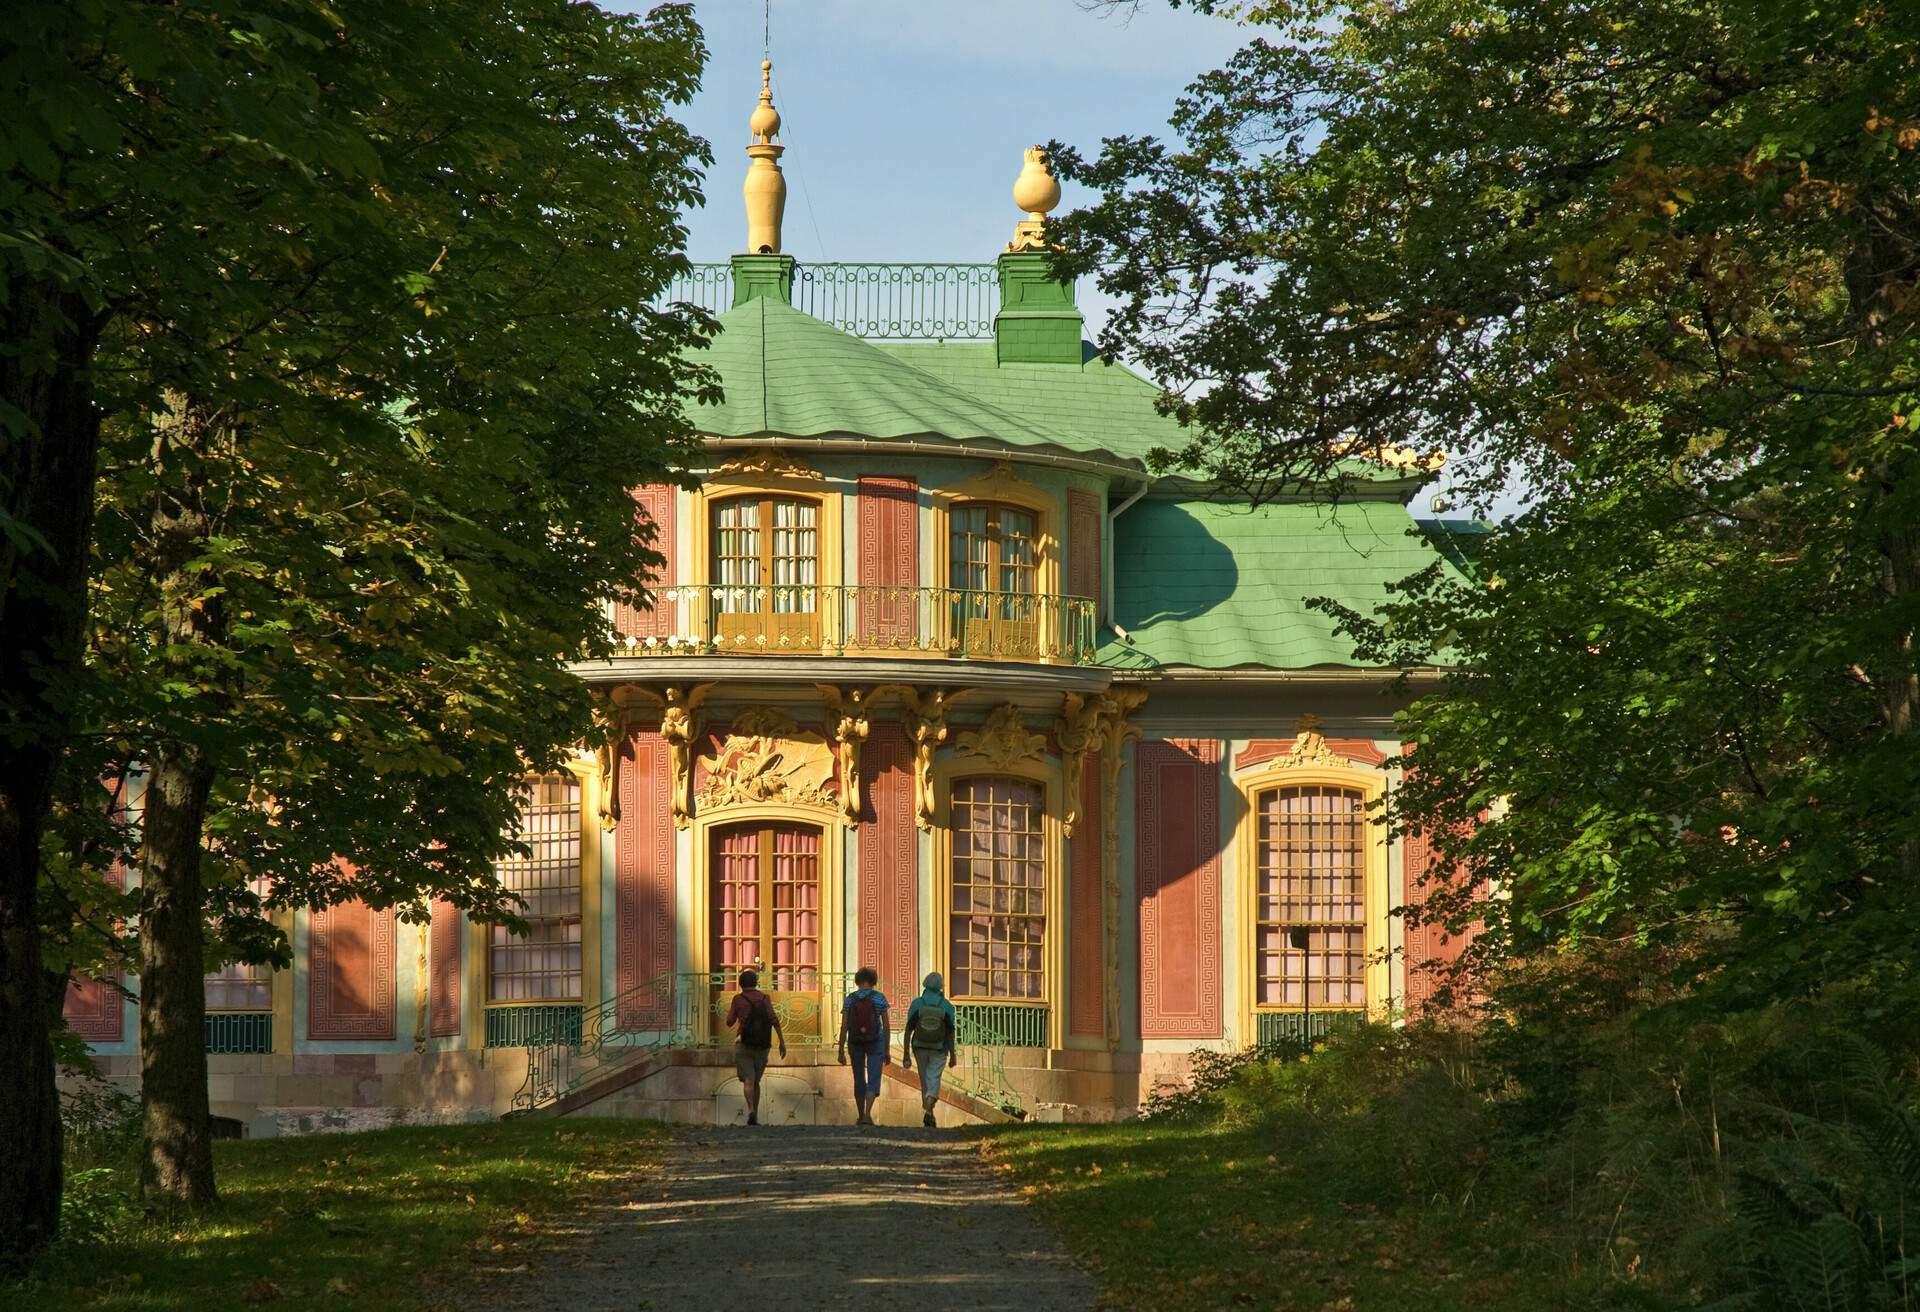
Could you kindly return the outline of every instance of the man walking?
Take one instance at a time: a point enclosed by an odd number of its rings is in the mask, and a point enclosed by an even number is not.
[[[877,1099],[890,1042],[887,998],[877,990],[878,973],[873,967],[861,967],[855,974],[856,989],[844,999],[838,1042],[839,1061],[845,1065],[851,1050],[854,1097],[857,1109],[856,1125],[873,1125],[872,1108]]]
[[[757,1125],[761,1081],[767,1066],[773,1039],[778,1036],[781,1058],[787,1057],[784,1035],[770,998],[757,988],[757,971],[745,968],[738,976],[739,989],[724,1022],[729,1027],[738,1027],[735,1055],[736,1070],[741,1082],[747,1111],[747,1125]]]
[[[922,994],[911,1004],[907,1015],[903,1040],[903,1067],[909,1070],[918,1059],[923,1107],[923,1125],[930,1127],[936,1124],[934,1109],[939,1097],[943,1072],[952,1062],[955,1054],[957,1021],[953,1006],[944,995],[944,980],[938,972],[931,972],[924,978]]]

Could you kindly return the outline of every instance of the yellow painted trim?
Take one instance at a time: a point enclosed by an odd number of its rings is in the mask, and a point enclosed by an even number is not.
[[[1047,926],[1043,956],[1043,1000],[1048,1009],[1048,1048],[1057,1049],[1065,1047],[1066,938],[1065,891],[1066,869],[1063,788],[1059,763],[1054,757],[999,766],[978,757],[948,750],[936,758],[931,772],[936,811],[930,835],[933,933],[933,968],[951,981],[951,867],[952,857],[951,794],[956,781],[976,777],[1012,777],[1042,784],[1044,792],[1043,849]],[[1011,1006],[1029,1005],[1002,999],[976,999],[954,995],[955,1002],[979,1001]]]
[[[818,585],[836,590],[844,584],[843,525],[846,513],[847,493],[813,475],[739,471],[711,473],[689,496],[689,553],[680,568],[680,581],[701,589],[711,583],[712,510],[715,503],[748,495],[781,495],[814,500],[820,505]],[[841,608],[827,605],[820,614],[822,647],[838,646],[843,640]],[[703,606],[690,615],[693,636],[704,642],[709,639],[710,615]]]
[[[1277,761],[1232,779],[1243,803],[1235,831],[1235,896],[1240,920],[1239,1014],[1246,1029],[1242,1040],[1251,1041],[1256,1012],[1286,1010],[1293,1008],[1260,1007],[1255,1004],[1256,955],[1257,819],[1255,800],[1260,792],[1274,787],[1329,786],[1358,791],[1369,808],[1383,795],[1388,781],[1382,772],[1364,767],[1294,766]],[[1371,835],[1365,846],[1363,886],[1365,1011],[1378,1015],[1388,1004],[1390,991],[1389,964],[1386,958],[1388,913],[1392,905],[1388,887],[1388,828],[1370,808],[1363,821]]]
[[[836,975],[850,970],[845,961],[842,927],[845,872],[845,830],[837,809],[772,803],[724,808],[696,814],[691,821],[690,891],[693,923],[688,926],[690,970],[703,974],[712,971],[711,894],[712,830],[737,824],[794,823],[816,827],[821,831],[820,900],[820,970],[827,975]],[[705,1025],[706,1008],[698,1011],[698,1026]]]
[[[291,1069],[290,1059],[294,1049],[294,1011],[297,956],[287,969],[273,971],[271,978],[271,1009],[273,1017],[273,1043],[271,1053],[276,1058],[284,1056],[289,1059],[287,1069]],[[294,908],[284,908],[273,913],[272,919],[286,933],[290,954],[294,949]]]

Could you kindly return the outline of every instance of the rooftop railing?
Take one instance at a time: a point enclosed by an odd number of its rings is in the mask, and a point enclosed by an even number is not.
[[[1095,603],[1089,598],[1033,593],[872,585],[715,585],[676,585],[657,591],[654,610],[640,613],[620,608],[615,618],[628,655],[659,657],[726,654],[823,656],[917,656],[1091,665],[1096,661]]]
[[[991,263],[827,263],[795,265],[792,298],[795,308],[854,336],[879,339],[920,340],[988,339],[993,336],[993,321],[1000,305],[997,266]],[[733,275],[729,264],[695,264],[688,274],[674,280],[661,300],[688,302],[717,315],[732,307]]]

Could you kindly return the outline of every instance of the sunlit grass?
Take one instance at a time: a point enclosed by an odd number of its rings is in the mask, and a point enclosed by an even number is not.
[[[273,1308],[437,1308],[455,1304],[477,1276],[520,1264],[540,1241],[540,1222],[575,1209],[582,1200],[651,1169],[658,1162],[667,1132],[658,1125],[616,1121],[561,1121],[418,1128],[216,1144],[220,1203],[206,1213],[170,1221],[144,1216],[129,1204],[100,1241],[64,1241],[22,1286],[0,1286],[0,1305],[18,1309],[186,1310]]]

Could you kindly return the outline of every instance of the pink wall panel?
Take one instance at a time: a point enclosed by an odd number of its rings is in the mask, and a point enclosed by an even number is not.
[[[1442,975],[1458,960],[1475,935],[1475,926],[1470,926],[1460,935],[1451,935],[1440,924],[1407,924],[1405,950],[1406,1008],[1413,1012],[1431,1004]],[[1431,891],[1426,881],[1432,867],[1432,842],[1425,832],[1405,834],[1402,839],[1402,870],[1401,903],[1410,908],[1423,908]],[[1412,750],[1413,744],[1404,745],[1403,754]]]
[[[858,842],[857,896],[858,902],[858,965],[872,965],[879,971],[884,985],[908,996],[899,1000],[901,1007],[918,990],[917,881],[917,841],[913,811],[911,742],[898,723],[874,722],[861,755],[864,775]]]
[[[859,536],[856,580],[862,587],[916,589],[919,583],[917,482],[911,478],[862,477],[857,481]],[[912,596],[889,596],[884,591],[861,595],[855,618],[857,639],[868,646],[912,641],[917,635],[917,609]]]
[[[1220,746],[1216,740],[1145,740],[1138,745],[1136,757],[1136,870],[1140,955],[1140,1033],[1143,1038],[1213,1038],[1222,1036],[1219,772]]]
[[[674,831],[670,810],[671,768],[669,746],[656,730],[632,730],[625,745],[620,781],[621,816],[615,837],[615,987],[622,999],[615,1022],[622,1028],[665,1028],[673,1022],[669,995],[629,992],[675,969],[675,906]]]
[[[1082,765],[1078,814],[1070,844],[1069,978],[1070,982],[1069,1033],[1077,1035],[1101,1036],[1104,1030],[1105,1007],[1104,910],[1102,862],[1102,793],[1100,756],[1090,752]]]
[[[461,1030],[462,990],[461,970],[464,917],[457,907],[445,900],[435,900],[432,907],[429,935],[429,1034],[433,1037],[457,1036]]]
[[[315,1040],[392,1039],[395,1035],[395,1010],[397,986],[396,917],[392,908],[376,911],[362,902],[347,902],[309,912],[308,1013],[308,1038]]]
[[[642,485],[631,492],[638,510],[643,511],[658,528],[653,548],[667,558],[650,587],[656,594],[654,610],[646,611],[623,604],[614,606],[614,628],[620,637],[666,636],[675,633],[676,604],[660,594],[677,582],[675,542],[676,538],[675,487],[667,484]]]

